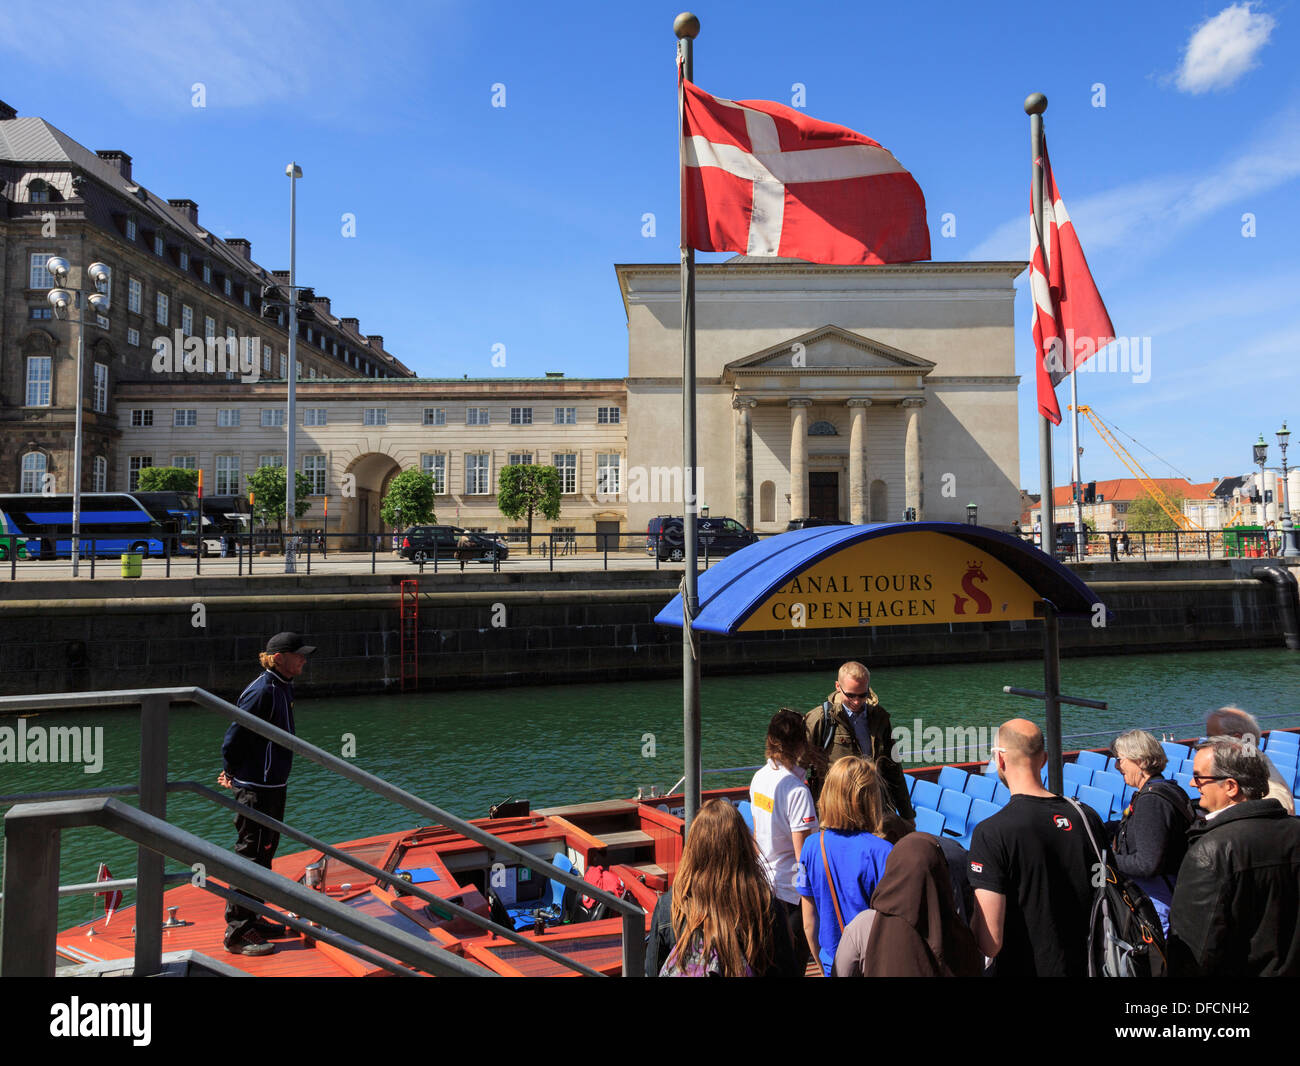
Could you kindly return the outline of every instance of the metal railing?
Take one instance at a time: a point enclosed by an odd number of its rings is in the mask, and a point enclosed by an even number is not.
[[[12,809],[6,819],[5,912],[10,913],[16,890],[28,898],[9,859],[47,846],[51,834],[23,833],[10,842],[9,818],[24,826],[23,818],[53,818],[48,827],[60,827],[61,804],[89,802],[89,798],[123,807],[110,794],[138,790],[141,813],[166,825],[166,792],[184,790],[193,792],[390,884],[399,880],[395,876],[196,782],[168,782],[166,770],[170,711],[175,704],[193,704],[216,713],[431,821],[483,845],[493,859],[505,859],[594,898],[622,917],[622,967],[624,975],[640,976],[644,960],[645,912],[637,903],[623,900],[544,860],[199,688],[138,689],[91,693],[0,697],[0,713],[95,707],[140,705],[141,711],[139,788],[77,790],[55,794],[52,801]],[[98,807],[95,822],[138,842],[135,974],[160,972],[164,875],[160,845],[183,850],[165,852],[181,859],[201,845],[220,856],[230,874],[219,875],[233,884],[250,885],[279,902],[288,886],[296,884],[179,830],[159,835],[158,825],[123,821],[118,808]],[[582,974],[597,975],[594,970],[510,929],[413,884],[401,883],[402,891]],[[42,926],[38,933],[26,923],[3,922],[0,943],[21,945],[13,949],[27,966],[36,957],[53,959],[53,930]],[[41,878],[43,896],[56,901],[58,885],[49,877]],[[0,949],[0,973],[9,973],[11,952]],[[293,894],[289,894],[296,912],[313,916]],[[263,913],[272,913],[243,898],[239,902]],[[0,801],[36,798],[29,793]],[[43,947],[32,947],[33,938],[44,938]],[[339,926],[364,944],[369,940]],[[407,960],[376,941],[385,952]],[[295,924],[277,912],[275,920]],[[30,860],[20,860],[19,868],[32,866]],[[143,920],[154,913],[157,922]],[[382,955],[372,959],[383,966]],[[266,885],[279,886],[273,894]]]

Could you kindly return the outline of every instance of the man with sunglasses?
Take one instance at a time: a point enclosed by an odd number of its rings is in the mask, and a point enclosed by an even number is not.
[[[839,670],[835,689],[822,704],[806,713],[804,719],[811,743],[827,756],[827,767],[843,757],[857,755],[872,759],[886,788],[885,805],[906,821],[913,822],[915,818],[901,766],[891,758],[893,731],[889,715],[870,686],[870,672],[861,662],[846,662]],[[815,799],[819,796],[824,775],[812,772],[808,782]]]
[[[1188,831],[1188,850],[1179,871],[1170,914],[1169,971],[1172,976],[1248,977],[1257,976],[1300,976],[1300,824],[1274,799],[1266,798],[1269,776],[1260,752],[1251,741],[1220,735],[1199,744],[1194,757],[1192,780],[1208,817]]]

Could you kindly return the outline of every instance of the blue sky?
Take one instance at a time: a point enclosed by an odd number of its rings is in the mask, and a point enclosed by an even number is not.
[[[123,148],[134,156],[135,178],[160,195],[197,200],[202,223],[220,235],[247,237],[265,267],[288,266],[286,161],[299,161],[299,275],[423,376],[624,375],[627,333],[613,263],[677,261],[677,176],[673,17],[680,8],[646,3],[537,5],[522,2],[394,4],[372,9],[329,1],[308,5],[232,0],[219,5],[122,3],[91,18],[52,19],[29,4],[0,12],[0,95],[23,115],[40,115],[92,148]],[[791,101],[794,85],[804,85],[806,112],[877,138],[913,173],[926,196],[936,260],[1026,258],[1029,126],[1020,104],[1035,89],[1049,96],[1046,126],[1057,180],[1119,335],[1150,340],[1149,373],[1097,372],[1080,377],[1081,400],[1164,459],[1138,452],[1152,475],[1203,478],[1245,471],[1258,433],[1272,437],[1284,417],[1300,432],[1300,263],[1295,244],[1300,231],[1300,8],[1285,2],[847,5],[761,1],[701,6],[695,81],[719,97]],[[1039,486],[1027,274],[1016,302],[1023,486]],[[1125,476],[1125,469],[1084,424],[1084,478]],[[1067,480],[1068,431],[1056,432],[1057,483]],[[491,366],[494,344],[506,345],[507,367]],[[342,236],[343,214],[356,215],[356,237]],[[656,236],[642,236],[644,214],[655,214]],[[505,86],[505,107],[492,107],[495,84]],[[946,213],[955,216],[955,236],[942,236]]]

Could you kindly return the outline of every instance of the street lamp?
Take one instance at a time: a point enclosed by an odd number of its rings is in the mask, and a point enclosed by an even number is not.
[[[1260,521],[1261,530],[1267,525],[1267,510],[1265,500],[1265,466],[1267,459],[1267,445],[1261,433],[1260,437],[1253,447],[1253,461],[1260,469],[1258,489],[1259,493]]]
[[[296,572],[293,534],[295,530],[296,504],[296,427],[295,402],[297,331],[296,246],[296,181],[302,177],[302,167],[293,162],[286,166],[285,174],[290,180],[290,256],[288,301],[289,307],[289,323],[287,413],[288,428],[286,447],[286,510],[290,535],[286,546],[284,572],[288,574]]]
[[[1282,427],[1276,434],[1282,458],[1282,499],[1280,506],[1281,525],[1283,542],[1283,558],[1292,558],[1300,556],[1300,550],[1294,543],[1293,523],[1291,515],[1292,502],[1289,495],[1288,469],[1286,455],[1290,433],[1284,420]]]
[[[71,546],[73,578],[79,576],[81,482],[82,478],[85,318],[79,286],[74,292],[65,287],[71,269],[69,261],[55,255],[47,260],[46,269],[55,279],[56,285],[47,294],[57,319],[77,323],[76,393],[73,471],[73,496]],[[111,307],[108,293],[111,271],[104,263],[96,261],[90,264],[86,271],[96,289],[88,295],[86,302],[97,315],[106,313]],[[71,312],[74,308],[78,313],[74,319]]]
[[[972,502],[966,506],[967,518],[967,523],[971,525],[977,525],[977,515],[978,507],[976,503]]]

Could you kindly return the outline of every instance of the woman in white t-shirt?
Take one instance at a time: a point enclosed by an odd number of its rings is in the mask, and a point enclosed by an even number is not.
[[[808,742],[806,729],[802,716],[794,710],[782,708],[771,719],[767,732],[765,750],[767,762],[754,776],[750,788],[754,834],[763,868],[788,928],[801,973],[807,962],[809,949],[803,931],[798,885],[800,852],[807,836],[818,828],[816,807],[805,779],[805,771],[799,764],[822,756]]]

